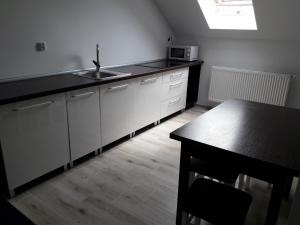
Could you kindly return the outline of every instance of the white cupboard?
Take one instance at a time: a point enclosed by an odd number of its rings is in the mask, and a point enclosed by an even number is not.
[[[160,102],[162,90],[162,78],[161,74],[155,74],[157,75],[152,75],[140,78],[135,81],[137,90],[136,91],[137,94],[135,100],[135,109],[136,107],[135,114],[135,130],[138,130],[159,120],[160,120]]]
[[[19,102],[0,106],[0,135],[1,147],[7,180],[10,191],[49,172],[67,164],[79,158],[138,130],[146,126],[185,108],[187,91],[188,67],[159,74],[155,74],[138,78],[115,82],[95,87],[91,87],[68,92]]]
[[[185,108],[187,91],[188,72],[189,72],[188,68],[174,70],[161,74],[155,74],[130,80],[112,83],[100,86],[100,101],[101,125],[102,145],[104,146],[113,142],[121,138],[146,126]]]
[[[71,162],[87,154],[97,150],[101,148],[100,118],[99,87],[93,87],[91,88],[81,89],[67,93],[67,102],[68,120],[69,128],[70,148]]]
[[[102,142],[103,146],[115,141],[135,131],[135,126],[136,120],[135,115],[135,98],[138,94],[136,91],[136,87],[135,80],[125,80],[127,81],[116,82],[100,86],[100,104],[101,124]]]
[[[6,105],[0,107],[0,128],[1,146],[8,185],[8,188],[11,190],[68,163],[70,159],[69,151],[68,132],[66,104],[64,94],[54,95]]]

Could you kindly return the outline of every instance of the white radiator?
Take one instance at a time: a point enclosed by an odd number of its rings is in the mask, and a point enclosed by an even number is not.
[[[211,79],[209,91],[209,100],[216,102],[222,102],[228,99],[232,99],[233,98],[271,104],[275,105],[284,106],[286,102],[290,83],[292,76],[285,74],[281,74],[264,72],[244,70],[222,67],[213,66],[211,73]]]

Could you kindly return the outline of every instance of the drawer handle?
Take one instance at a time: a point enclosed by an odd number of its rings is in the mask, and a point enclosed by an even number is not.
[[[114,91],[117,90],[126,89],[128,86],[128,84],[124,84],[126,85],[122,85],[113,87],[110,87],[106,90],[110,91]]]
[[[41,107],[50,105],[54,103],[54,101],[49,101],[41,103],[28,106],[17,108],[13,109],[13,111],[23,111],[27,110]]]
[[[157,81],[158,78],[149,78],[151,79],[146,79],[141,81],[141,84],[153,83],[153,82]]]
[[[86,92],[88,93],[84,93],[71,96],[71,98],[77,98],[89,96],[95,94],[95,92]]]
[[[177,74],[171,75],[170,80],[174,80],[179,79],[182,77],[183,73],[179,73],[181,74]]]
[[[179,101],[180,103],[181,97],[180,97],[175,100],[169,102],[169,105],[173,105],[178,103]]]
[[[179,83],[170,84],[170,88],[172,88],[180,86],[185,82],[177,82]]]

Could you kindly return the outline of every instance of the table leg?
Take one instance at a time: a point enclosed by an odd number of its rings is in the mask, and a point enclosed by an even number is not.
[[[290,195],[290,192],[292,187],[293,179],[295,177],[291,176],[289,177],[288,177],[285,188],[284,196],[285,200],[288,200]]]
[[[186,146],[182,142],[181,151],[180,165],[179,176],[178,197],[177,202],[177,208],[176,221],[176,225],[180,225],[185,224],[186,221],[185,221],[187,217],[183,211],[184,197],[188,189],[189,173],[189,165],[190,157],[186,150],[185,149]]]
[[[280,209],[284,194],[286,183],[286,179],[284,178],[282,179],[278,179],[273,185],[272,193],[271,194],[271,198],[269,204],[266,221],[266,225],[276,225],[277,223],[278,218]]]
[[[299,215],[300,209],[300,178],[297,185],[297,187],[295,195],[293,202],[293,203],[290,214],[289,213],[288,225],[299,225],[300,217],[300,213]]]

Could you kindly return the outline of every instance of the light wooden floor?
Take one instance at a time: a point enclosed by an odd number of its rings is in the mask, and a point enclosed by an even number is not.
[[[39,225],[72,225],[76,224],[85,225],[153,225],[175,225],[180,145],[181,144],[169,138],[169,133],[202,114],[206,110],[197,106],[193,108],[127,141],[99,156],[91,159],[70,170],[31,189],[11,200],[14,205],[34,222]],[[255,201],[251,208],[248,218],[247,224],[263,224],[264,217],[270,191],[265,183],[253,179],[250,192],[255,197]],[[280,220],[281,224],[285,224],[289,205],[285,203]]]

